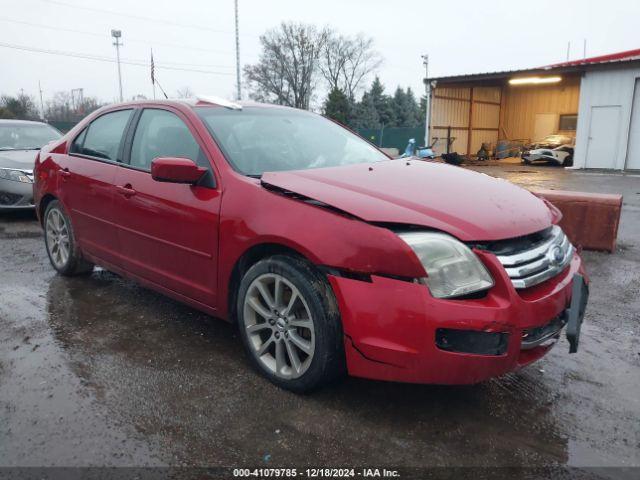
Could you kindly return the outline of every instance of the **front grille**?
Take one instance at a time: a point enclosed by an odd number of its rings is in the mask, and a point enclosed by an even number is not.
[[[513,284],[516,289],[524,289],[538,284],[559,274],[570,262],[573,256],[574,248],[560,227],[554,226],[548,230],[543,238],[519,250],[511,251],[507,254],[496,254],[498,259],[504,267]]]
[[[7,206],[11,206],[15,204],[20,200],[22,199],[22,195],[19,195],[7,192],[0,192],[0,205]]]
[[[508,340],[509,334],[505,332],[491,332],[438,328],[436,331],[436,343],[437,347],[443,350],[460,353],[468,353],[482,355],[501,355],[505,354],[508,348]]]

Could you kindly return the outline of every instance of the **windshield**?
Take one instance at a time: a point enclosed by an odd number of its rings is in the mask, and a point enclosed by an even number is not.
[[[27,124],[10,123],[6,124],[0,124],[0,150],[32,150],[39,149],[50,141],[60,138],[61,134],[57,130],[50,126],[45,124]]]
[[[299,110],[280,108],[246,107],[241,110],[232,110],[221,108],[201,107],[196,109],[200,116],[234,168],[245,175],[259,176],[268,171],[300,170],[363,163],[369,163],[389,159],[386,156],[360,137],[319,115]]]

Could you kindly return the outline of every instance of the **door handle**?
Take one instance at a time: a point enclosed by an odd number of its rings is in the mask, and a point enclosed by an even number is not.
[[[65,168],[61,170],[60,169],[59,173],[63,180],[67,180],[65,179],[71,176],[71,173],[68,168]]]
[[[136,194],[136,191],[131,187],[132,186],[128,184],[124,186],[116,186],[116,190],[121,194],[128,198]]]

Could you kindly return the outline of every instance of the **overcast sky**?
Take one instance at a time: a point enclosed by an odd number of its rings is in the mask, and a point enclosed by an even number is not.
[[[372,37],[384,60],[379,74],[389,93],[398,85],[411,87],[422,95],[424,70],[420,56],[426,52],[430,57],[430,72],[432,76],[533,67],[562,61],[566,58],[567,41],[571,41],[571,59],[582,58],[583,39],[587,38],[587,56],[640,48],[640,2],[635,0],[580,1],[416,0],[240,0],[241,61],[242,65],[256,61],[259,53],[259,35],[283,21],[297,21],[330,26],[346,34],[364,33]],[[0,93],[15,94],[21,90],[36,95],[41,81],[45,100],[57,91],[82,87],[86,96],[96,96],[103,101],[114,101],[118,96],[117,67],[114,63],[20,50],[15,47],[63,52],[69,54],[114,59],[115,52],[109,31],[114,27],[122,31],[121,57],[125,61],[148,64],[150,51],[153,46],[157,77],[169,96],[185,85],[198,93],[232,97],[235,86],[235,49],[233,0],[0,0]],[[125,64],[122,68],[125,99],[137,94],[153,96],[148,67]],[[199,71],[161,70],[162,65]]]

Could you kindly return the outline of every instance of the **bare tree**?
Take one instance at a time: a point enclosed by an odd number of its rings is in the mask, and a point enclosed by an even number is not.
[[[327,33],[327,38],[323,48],[319,68],[328,85],[329,91],[339,90],[345,93],[343,80],[344,76],[343,73],[348,59],[352,54],[353,47],[352,42],[349,38],[338,34],[330,29]]]
[[[0,96],[0,102],[1,118],[12,118],[30,120],[38,119],[40,116],[33,97],[20,92],[16,97],[5,95]]]
[[[191,98],[195,95],[193,91],[190,87],[186,86],[182,87],[182,88],[178,89],[176,93],[178,98]]]
[[[313,95],[319,70],[319,60],[327,35],[326,31],[318,31],[314,26],[297,23],[282,23],[279,28],[271,30],[260,37],[262,51],[259,61],[253,65],[247,65],[244,70],[245,76],[251,91],[251,98],[260,101],[264,101],[301,108],[308,109]]]
[[[366,37],[361,33],[353,39],[348,40],[346,51],[347,54],[341,72],[344,92],[350,99],[354,99],[369,75],[377,70],[382,63],[382,59],[378,52],[373,48],[373,39]]]
[[[81,102],[73,102],[70,92],[64,91],[60,91],[55,93],[52,99],[47,102],[46,113],[46,117],[48,121],[77,121],[101,106],[100,102],[94,97],[83,97]]]

